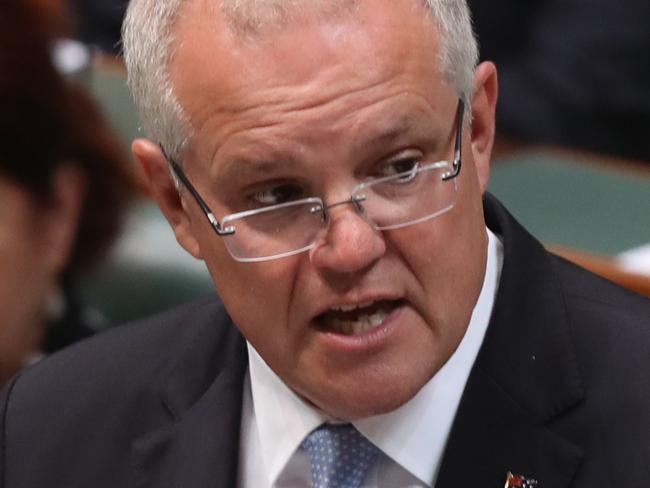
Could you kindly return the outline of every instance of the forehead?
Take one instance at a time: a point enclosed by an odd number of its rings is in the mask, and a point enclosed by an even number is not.
[[[391,89],[397,92],[434,90],[442,85],[438,62],[438,33],[425,7],[417,0],[368,0],[356,2],[355,7],[337,15],[305,9],[255,33],[232,29],[222,13],[209,0],[194,0],[185,4],[175,28],[175,47],[170,69],[175,92],[195,131],[201,131],[220,115],[228,123],[234,118],[241,122],[247,119],[262,126],[275,123],[275,118],[323,107],[344,114],[355,110],[355,104],[372,104],[372,98],[385,97]],[[316,118],[323,120],[323,113],[319,112]]]

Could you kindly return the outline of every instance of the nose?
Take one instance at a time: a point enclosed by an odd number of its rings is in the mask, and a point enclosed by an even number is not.
[[[329,223],[328,227],[322,231],[309,253],[311,263],[318,269],[346,273],[362,270],[380,258],[386,252],[386,245],[382,233],[374,228],[357,209],[355,204],[331,207],[328,213]]]

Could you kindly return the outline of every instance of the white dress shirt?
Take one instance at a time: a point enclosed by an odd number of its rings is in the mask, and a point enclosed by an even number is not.
[[[483,286],[466,332],[456,351],[432,379],[410,400],[392,412],[355,421],[353,425],[383,452],[370,470],[362,484],[362,488],[431,488],[435,483],[449,433],[466,383],[487,329],[498,285],[503,256],[503,247],[498,238],[488,229],[488,255]],[[238,488],[311,488],[311,470],[307,453],[299,447],[306,435],[323,423],[333,419],[302,400],[272,371],[252,346],[248,344],[249,368],[244,389]]]

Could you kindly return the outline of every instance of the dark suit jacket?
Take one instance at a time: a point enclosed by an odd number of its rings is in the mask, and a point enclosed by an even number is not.
[[[590,274],[546,252],[497,202],[487,197],[486,210],[489,226],[504,238],[505,257],[497,299],[485,340],[471,373],[451,433],[436,487],[502,487],[508,470],[538,479],[542,488],[649,487],[650,481],[650,302]],[[5,391],[0,404],[1,431],[0,488],[127,488],[132,487],[189,488],[236,487],[242,387],[248,360],[244,341],[216,300],[188,305],[135,325],[119,328],[59,353],[16,378]]]

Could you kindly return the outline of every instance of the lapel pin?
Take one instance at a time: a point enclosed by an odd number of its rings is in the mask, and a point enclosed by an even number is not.
[[[524,476],[515,474],[508,472],[507,477],[504,488],[538,488],[538,481]]]

